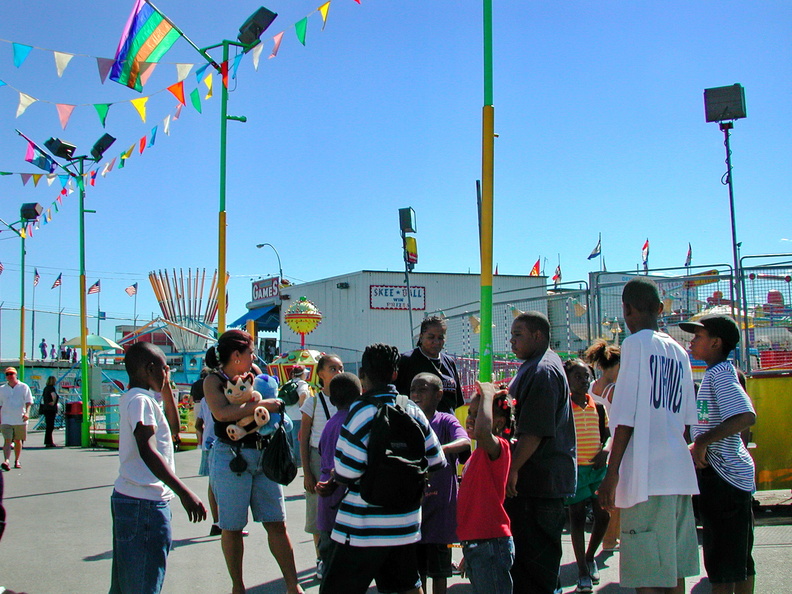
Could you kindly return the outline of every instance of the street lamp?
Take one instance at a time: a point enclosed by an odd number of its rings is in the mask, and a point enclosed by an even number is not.
[[[83,408],[83,419],[81,429],[81,447],[88,447],[90,443],[89,396],[89,375],[87,349],[87,293],[85,267],[85,227],[84,216],[86,212],[95,213],[95,210],[86,210],[84,206],[85,192],[85,182],[84,178],[86,161],[97,162],[101,159],[104,153],[116,139],[109,134],[105,134],[93,145],[90,157],[85,155],[74,157],[75,146],[59,139],[51,138],[43,144],[54,156],[67,161],[62,165],[56,161],[57,165],[75,179],[79,190],[80,279],[79,283],[80,297],[81,378],[81,392]]]
[[[260,43],[260,37],[278,15],[262,6],[247,19],[239,29],[238,41],[223,40],[221,43],[203,48],[196,48],[207,61],[220,73],[222,78],[221,98],[220,163],[220,191],[218,225],[218,336],[226,330],[226,287],[227,281],[226,258],[226,144],[228,120],[247,122],[246,116],[231,116],[227,114],[228,96],[227,82],[229,71],[229,48],[232,46],[241,48],[245,54]],[[221,65],[216,64],[207,51],[222,46],[223,56]]]
[[[741,301],[740,280],[741,276],[736,229],[736,223],[733,188],[730,141],[730,131],[733,127],[734,120],[746,118],[745,96],[743,87],[739,84],[729,86],[705,89],[704,93],[705,107],[705,118],[707,122],[718,122],[720,130],[724,133],[724,144],[726,151],[726,161],[727,171],[724,177],[724,185],[728,185],[734,270],[734,293],[737,304],[737,317],[739,325],[740,309],[745,309]],[[743,359],[743,363],[747,362],[747,348],[743,349],[744,358],[738,356],[738,360]],[[747,332],[747,319],[742,329]],[[743,340],[743,345],[748,344]]]
[[[0,222],[20,237],[21,241],[21,267],[20,290],[20,349],[19,378],[24,382],[25,374],[24,327],[25,327],[25,261],[26,251],[25,247],[26,233],[24,229],[27,223],[31,221],[36,221],[43,211],[43,207],[37,203],[24,203],[20,209],[20,220],[10,224],[0,219]],[[19,229],[13,227],[17,224],[21,225]]]
[[[283,276],[280,256],[276,248],[271,243],[262,243],[255,246],[259,249],[266,246],[272,248],[275,253],[278,263],[279,276],[278,285],[279,313],[279,342],[278,349],[282,349],[282,335],[283,331],[281,319],[282,309],[282,302],[283,302],[281,290],[283,283]]]

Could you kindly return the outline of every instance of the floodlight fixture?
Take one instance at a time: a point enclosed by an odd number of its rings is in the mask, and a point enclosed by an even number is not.
[[[43,208],[41,204],[37,203],[23,203],[20,209],[20,217],[22,221],[34,221],[38,219],[43,212]]]
[[[249,51],[253,47],[258,44],[261,36],[276,18],[277,14],[264,7],[260,7],[257,11],[248,18],[239,29],[239,33],[237,38],[240,43],[246,46],[245,51]]]
[[[55,138],[51,138],[44,143],[44,146],[56,157],[67,160],[71,160],[76,149],[75,145],[66,142],[60,139]]]
[[[111,145],[115,142],[116,138],[109,134],[105,133],[93,146],[91,150],[91,154],[95,161],[100,161],[105,152],[108,150]]]
[[[407,207],[405,208],[399,208],[399,214],[400,230],[404,233],[416,233],[416,221],[415,212],[412,207]]]
[[[740,84],[736,83],[734,85],[707,89],[704,90],[705,114],[707,122],[720,122],[739,119],[746,117],[745,96],[744,89]]]

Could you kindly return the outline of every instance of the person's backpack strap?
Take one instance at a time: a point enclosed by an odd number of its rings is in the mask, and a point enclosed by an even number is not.
[[[316,397],[321,403],[323,408],[326,420],[330,419],[329,409],[324,398],[323,391],[319,390]],[[314,418],[315,416],[316,406],[314,406]]]

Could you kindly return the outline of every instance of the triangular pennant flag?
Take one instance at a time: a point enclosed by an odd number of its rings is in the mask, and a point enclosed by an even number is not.
[[[67,184],[69,181],[69,175],[61,174],[58,177],[61,183],[62,187],[62,189],[65,189]]]
[[[252,51],[252,57],[254,68],[257,72],[261,53],[263,49],[263,44],[259,42]]]
[[[139,142],[139,153],[141,154],[143,153],[147,143],[147,139],[145,136],[141,138]]]
[[[97,172],[96,170],[92,170],[90,173],[90,179],[89,183],[91,186],[95,186],[95,183]]]
[[[24,187],[25,186],[31,178],[32,176],[32,174],[20,174],[21,179]]]
[[[47,218],[50,222],[52,219],[51,209],[49,207],[47,210]]]
[[[105,127],[106,120],[109,110],[110,104],[93,104],[94,107],[98,115],[103,128]]]
[[[104,83],[114,63],[113,59],[97,57],[96,59],[101,83]]]
[[[16,114],[17,118],[24,113],[27,108],[33,103],[37,101],[37,99],[33,97],[22,92],[18,93],[20,94],[19,102]]]
[[[125,161],[126,159],[130,158],[134,151],[136,145],[134,142],[129,148],[122,156],[122,157]]]
[[[18,69],[26,59],[32,49],[32,46],[25,45],[13,42],[12,42],[14,58],[14,64]]]
[[[177,81],[180,82],[184,81],[189,74],[194,64],[178,63],[176,64],[177,74]]]
[[[294,25],[296,34],[298,39],[303,46],[307,45],[306,44],[306,40],[307,26],[308,17],[304,17]]]
[[[278,52],[283,38],[284,32],[281,32],[273,37],[274,44],[273,49],[268,59],[275,58]]]
[[[140,75],[140,79],[141,85],[145,85],[148,79],[153,73],[155,68],[157,64],[154,62],[143,62],[141,65]]]
[[[200,113],[202,113],[202,108],[198,89],[196,88],[191,92],[190,96],[193,107]]]
[[[179,104],[177,107],[172,119],[174,121],[178,120],[181,114],[182,109],[183,105]]]
[[[21,227],[19,230],[19,236],[23,239],[25,239],[27,236],[26,229],[25,227]]]
[[[141,97],[136,99],[130,100],[130,102],[134,107],[136,109],[142,120],[144,124],[146,120],[146,104],[149,98],[150,97]]]
[[[209,66],[210,64],[207,63],[197,69],[195,73],[197,82],[200,82],[203,75],[206,70]]]
[[[28,224],[30,225],[27,225],[27,236],[31,238],[33,237],[33,232],[34,228],[32,224]]]
[[[164,119],[163,122],[163,130],[166,135],[170,135],[170,125],[171,117],[169,113]]]
[[[119,162],[118,168],[121,169],[125,167],[125,165],[126,157],[125,159],[123,152],[121,156],[120,155],[121,160]]]
[[[203,82],[206,86],[208,90],[207,95],[206,93],[205,100],[210,99],[213,95],[213,78],[211,73],[206,76]]]
[[[116,158],[113,158],[111,161],[105,164],[103,170],[101,174],[104,177],[112,170],[115,164]]]
[[[241,53],[235,56],[232,68],[232,73],[231,78],[236,80],[236,76],[238,68],[242,58],[245,56]]]
[[[37,187],[38,183],[43,175],[44,174],[34,174],[32,175],[34,186],[35,187]]]
[[[58,112],[59,117],[62,128],[65,130],[69,120],[76,105],[60,104],[56,104],[56,108]]]
[[[53,51],[57,72],[59,77],[62,77],[62,75],[68,65],[70,61],[74,56],[73,54],[63,53],[64,52]]]
[[[325,27],[327,22],[328,13],[331,2],[327,0],[327,2],[318,8],[323,20],[322,31]]]
[[[57,177],[57,174],[49,173],[51,174],[47,174],[47,182],[48,186],[51,186],[54,181]]]
[[[185,104],[184,85],[183,80],[168,87],[167,86],[167,90],[171,92],[180,102],[181,104]]]
[[[59,197],[55,200],[57,201],[53,203],[53,207],[55,208],[55,212],[57,213],[59,212],[58,203],[59,201],[60,203],[60,197]]]
[[[0,87],[5,86],[6,86],[7,83],[3,82],[5,81],[0,80]]]
[[[156,125],[151,131],[151,137],[148,146],[149,147],[153,146],[155,143],[156,136],[158,127]]]
[[[62,194],[59,194],[56,199],[57,203],[62,205]],[[56,210],[57,212],[57,208],[56,206]]]
[[[227,90],[228,86],[228,61],[226,61],[221,63],[221,73],[222,83]]]

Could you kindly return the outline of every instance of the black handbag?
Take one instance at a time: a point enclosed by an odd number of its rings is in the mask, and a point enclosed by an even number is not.
[[[260,457],[258,466],[260,471],[269,479],[282,485],[289,485],[295,478],[298,471],[288,439],[283,420],[271,436]],[[281,403],[280,413],[285,419],[285,406]]]

